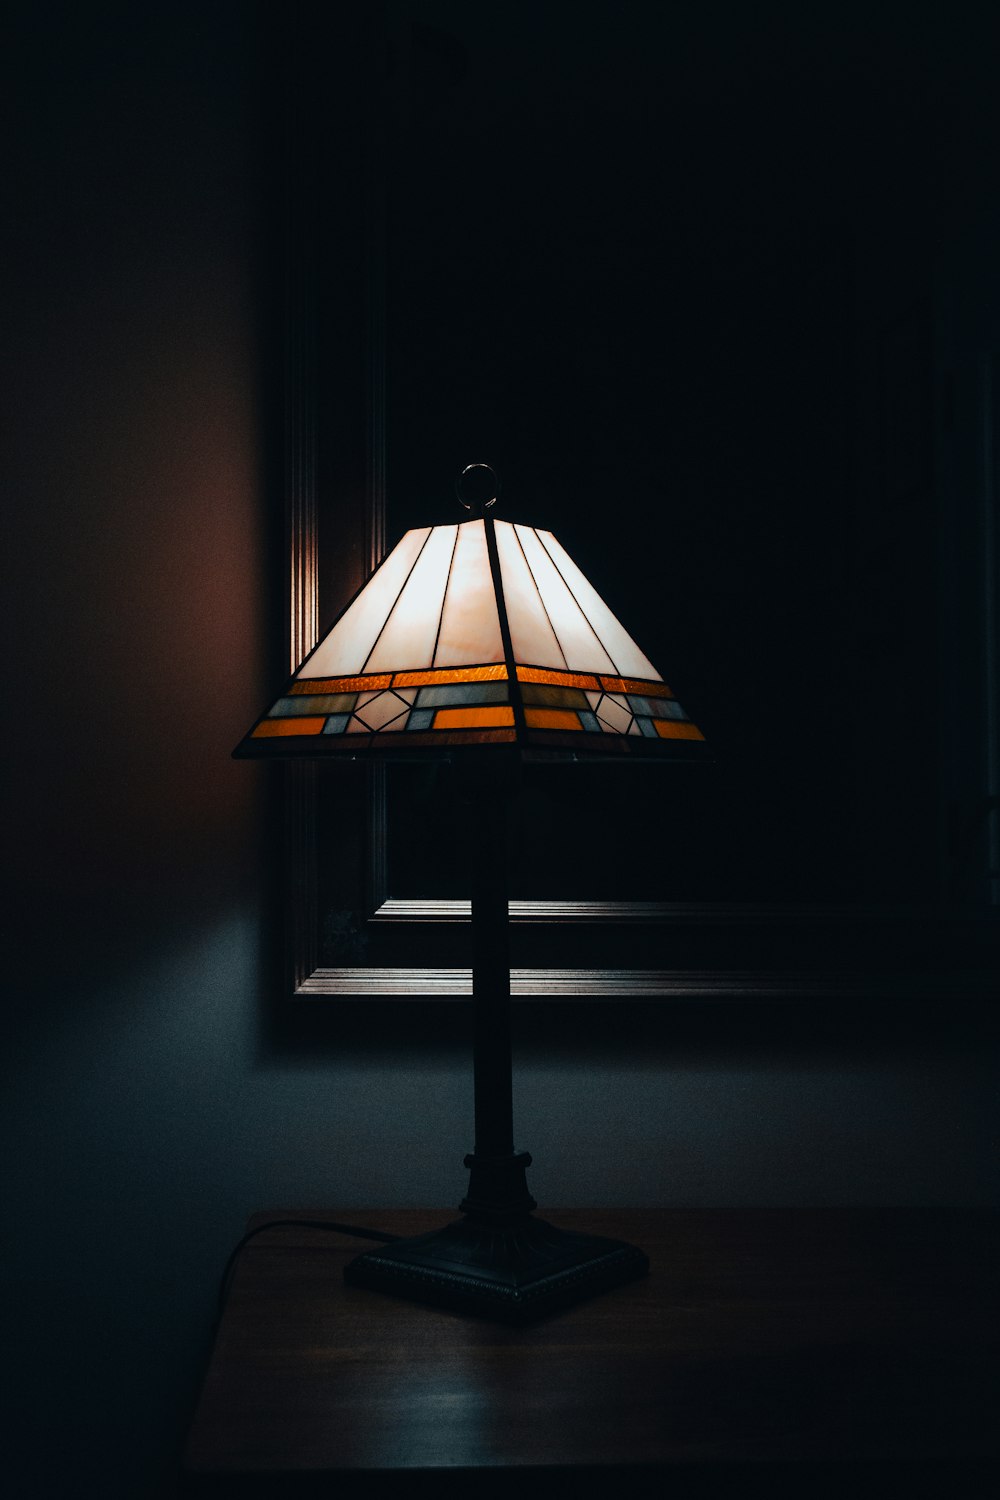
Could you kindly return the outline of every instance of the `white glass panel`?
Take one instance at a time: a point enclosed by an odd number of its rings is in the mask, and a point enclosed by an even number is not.
[[[596,709],[601,699],[602,695],[601,692],[588,691],[585,693],[591,708]]]
[[[663,680],[651,663],[552,534],[541,530],[537,535],[575,597],[580,607],[595,630],[607,652],[614,661],[619,675],[658,680]]]
[[[413,670],[429,668],[432,661],[449,567],[456,540],[457,525],[434,527],[422,552],[365,664],[366,672]]]
[[[597,710],[598,717],[619,733],[626,733],[632,718],[631,713],[606,696]]]
[[[358,704],[356,711],[358,717],[372,730],[380,729],[391,720],[406,712],[408,707],[394,692],[386,691],[377,695],[364,705]]]
[[[359,673],[392,608],[423,545],[429,536],[431,528],[419,528],[405,533],[362,591],[308,660],[308,677],[355,675]]]
[[[515,525],[515,529],[524,549],[525,555],[568,667],[572,671],[618,674],[618,669],[602,645],[541,542],[532,528]]]
[[[480,519],[460,524],[441,620],[441,628],[433,663],[434,667],[496,663],[503,661],[504,657],[499,619],[488,554],[484,522]]]
[[[503,591],[515,662],[566,671],[566,661],[546,614],[539,594],[526,563],[512,524],[497,521],[495,528]]]

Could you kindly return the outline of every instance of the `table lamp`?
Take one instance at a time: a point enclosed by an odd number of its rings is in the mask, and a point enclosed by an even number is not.
[[[561,1230],[536,1217],[525,1174],[532,1158],[514,1149],[505,827],[506,806],[522,762],[690,758],[705,755],[704,736],[684,712],[658,672],[550,531],[493,518],[500,483],[490,465],[472,464],[460,474],[456,490],[470,517],[459,524],[418,527],[405,533],[233,753],[239,757],[408,760],[433,757],[451,761],[468,805],[472,878],[475,1146],[464,1162],[471,1173],[459,1220],[438,1231],[388,1244],[357,1256],[344,1271],[349,1283],[504,1321],[525,1322],[645,1274],[649,1263],[641,1250],[620,1241]]]

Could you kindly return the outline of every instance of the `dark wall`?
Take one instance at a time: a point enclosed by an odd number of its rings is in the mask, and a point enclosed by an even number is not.
[[[455,1203],[470,1129],[471,1081],[460,1037],[419,1040],[384,1016],[278,1026],[271,875],[277,856],[269,770],[230,762],[229,752],[271,685],[280,506],[273,177],[273,13],[243,4],[99,5],[24,11],[6,46],[4,214],[4,548],[8,567],[5,911],[11,944],[4,970],[7,1075],[3,1095],[12,1349],[5,1360],[16,1495],[80,1495],[98,1478],[104,1495],[165,1494],[209,1338],[216,1276],[248,1213],[261,1207]],[[707,1025],[638,1009],[625,1024],[575,1018],[558,1031],[523,1018],[516,1089],[520,1138],[537,1156],[531,1186],[543,1203],[981,1203],[991,1197],[989,1065],[977,1045],[938,1027],[929,1039],[852,1015],[788,1030],[779,1015],[730,1028],[721,1012]],[[993,291],[985,231],[972,225],[963,241],[965,309],[953,335],[971,349]]]

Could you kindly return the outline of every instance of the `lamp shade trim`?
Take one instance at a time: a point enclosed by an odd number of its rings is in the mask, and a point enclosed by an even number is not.
[[[704,739],[654,667],[551,533],[486,517],[452,525],[416,529],[405,534],[237,748],[236,755],[402,754],[445,746],[509,743],[538,748],[566,747],[574,754],[611,750],[644,756],[692,752]]]

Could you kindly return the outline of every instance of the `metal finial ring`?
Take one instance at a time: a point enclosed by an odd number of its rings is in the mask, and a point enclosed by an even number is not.
[[[455,482],[456,495],[461,505],[476,516],[481,516],[496,503],[502,487],[497,472],[491,465],[484,463],[473,463],[466,466],[458,476]]]

